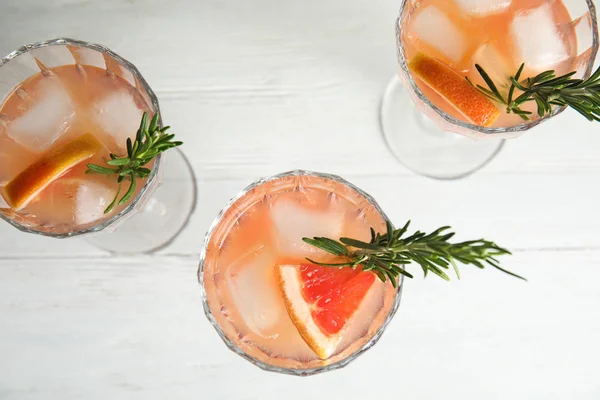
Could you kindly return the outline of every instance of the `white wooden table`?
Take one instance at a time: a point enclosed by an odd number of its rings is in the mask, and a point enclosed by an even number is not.
[[[111,257],[82,240],[58,241],[21,233],[0,223],[0,399],[214,399],[249,400],[338,398],[342,399],[593,400],[600,399],[600,212],[600,125],[592,125],[569,112],[509,143],[490,165],[465,181],[439,182],[416,176],[396,162],[386,148],[378,127],[378,107],[383,89],[396,70],[393,27],[398,0],[128,0],[4,0],[0,3],[1,55],[25,43],[62,36],[103,43],[136,64],[159,95],[165,119],[184,140],[198,179],[200,202],[189,226],[171,247],[152,257]],[[397,224],[409,219],[424,230],[450,223],[464,238],[486,236],[515,251],[514,257],[503,260],[506,267],[528,276],[526,284],[491,270],[463,269],[463,281],[448,283],[432,278],[407,282],[400,311],[379,344],[344,370],[304,379],[263,372],[227,350],[203,315],[195,274],[202,238],[211,220],[227,199],[255,178],[295,168],[339,173],[374,195]]]

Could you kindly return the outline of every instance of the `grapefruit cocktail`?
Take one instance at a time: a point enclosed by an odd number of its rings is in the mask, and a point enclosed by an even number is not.
[[[345,182],[324,176],[292,173],[275,178],[251,188],[230,205],[209,234],[199,275],[206,295],[206,311],[230,346],[238,349],[260,365],[276,369],[304,371],[318,369],[341,361],[367,345],[377,334],[398,305],[398,293],[391,283],[377,280],[375,275],[352,269],[341,270],[321,267],[308,262],[306,258],[324,256],[322,252],[301,240],[307,236],[351,236],[368,239],[370,226],[385,230],[385,216],[374,201]]]
[[[192,194],[193,182],[175,187],[167,180],[158,190],[159,172],[168,167],[186,178],[186,168],[180,168],[181,153],[175,151],[171,163],[164,163],[161,156],[164,151],[180,145],[162,124],[157,98],[135,66],[103,46],[67,38],[61,38],[23,46],[0,60],[0,217],[22,231],[61,238],[97,232],[110,226],[113,234],[94,237],[94,242],[107,250],[118,252],[137,252],[152,251],[172,239],[186,222],[186,202],[194,200]],[[121,225],[126,219],[137,213],[136,224]],[[151,194],[155,209],[163,208],[159,213],[143,207],[150,202]],[[157,227],[160,234],[138,227],[142,225]],[[166,207],[167,203],[176,203],[176,207]]]
[[[431,273],[449,280],[448,270],[454,268],[458,274],[457,263],[470,264],[482,268],[487,265],[501,269],[496,258],[509,252],[486,240],[450,243],[453,233],[447,232],[448,226],[427,234],[419,232],[408,234],[409,223],[396,230],[372,197],[338,176],[302,171],[293,171],[257,181],[232,200],[217,218],[206,235],[198,275],[201,284],[206,314],[228,347],[260,367],[268,370],[298,375],[308,375],[344,366],[376,342],[398,307],[404,277],[413,278],[404,266],[413,263],[420,265],[425,274]]]
[[[46,68],[40,60],[41,71],[20,83],[4,101],[0,108],[0,191],[8,206],[3,212],[7,215],[16,217],[25,224],[53,233],[63,233],[86,228],[108,220],[123,210],[125,204],[115,206],[108,212],[104,213],[115,197],[120,184],[111,175],[86,173],[89,163],[104,165],[112,153],[124,153],[127,137],[134,137],[140,123],[143,112],[151,112],[151,107],[131,84],[122,78],[96,66],[72,64]],[[141,178],[132,196],[136,196],[143,187],[146,179]]]
[[[504,138],[511,138],[570,107],[591,121],[600,120],[600,69],[593,73],[594,62],[598,48],[598,32],[594,3],[590,0],[403,0],[396,24],[397,51],[400,68],[400,79],[393,79],[385,93],[381,114],[382,130],[392,151],[397,158],[414,171],[434,178],[449,179],[465,176],[487,163],[498,151]]]

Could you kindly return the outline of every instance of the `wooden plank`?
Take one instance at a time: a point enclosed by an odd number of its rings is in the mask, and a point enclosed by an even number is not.
[[[383,1],[366,3],[356,0],[341,3],[316,1],[280,4],[269,0],[250,2],[197,2],[182,0],[167,3],[151,0],[143,7],[123,2],[57,2],[40,6],[37,1],[6,13],[8,37],[0,45],[0,53],[6,53],[26,42],[64,34],[104,43],[136,63],[144,73],[162,101],[165,119],[185,141],[194,166],[198,173],[213,179],[248,178],[293,166],[302,166],[323,170],[333,170],[355,175],[412,175],[388,151],[379,130],[378,109],[384,87],[396,71],[394,38],[392,27],[397,5]],[[509,143],[497,159],[479,174],[561,173],[600,170],[598,128],[571,112],[567,113]],[[65,21],[60,24],[44,24],[45,19]],[[117,28],[105,29],[105,24],[94,24],[97,19]],[[26,15],[28,23],[21,22]]]
[[[280,399],[283,392],[290,399],[320,398],[333,395],[350,399],[396,395],[428,400],[446,398],[501,399],[597,399],[600,393],[595,366],[600,353],[596,339],[600,318],[597,306],[600,296],[596,283],[600,277],[600,252],[543,251],[517,252],[504,265],[529,277],[527,284],[494,271],[463,268],[463,280],[448,283],[433,277],[406,282],[401,309],[378,345],[346,369],[306,380],[264,373],[227,350],[203,315],[196,276],[196,257],[178,257],[63,260],[0,261],[0,330],[2,334],[0,349],[4,362],[0,363],[0,399],[90,398],[148,399],[200,397],[214,399]]]
[[[556,249],[600,248],[600,219],[597,210],[599,200],[595,186],[591,184],[597,177],[594,173],[552,175],[518,174],[499,174],[492,179],[482,174],[468,179],[455,182],[434,181],[415,176],[385,177],[346,176],[349,180],[373,195],[395,223],[399,225],[411,218],[415,229],[429,230],[450,224],[459,234],[458,239],[468,239],[485,237],[511,249]],[[198,181],[198,202],[196,211],[187,227],[171,246],[162,252],[169,254],[199,254],[205,233],[214,218],[229,199],[249,184],[252,180],[206,180],[201,177]],[[3,222],[0,226],[0,257],[70,257],[84,255],[100,255],[105,253],[96,249],[83,238],[62,240],[38,237],[21,233]],[[177,185],[188,185],[188,182],[177,181]]]

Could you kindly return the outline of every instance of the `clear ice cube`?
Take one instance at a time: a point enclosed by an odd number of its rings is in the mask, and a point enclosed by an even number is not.
[[[278,200],[272,205],[270,213],[274,227],[273,232],[274,238],[278,245],[279,250],[288,255],[299,256],[309,256],[319,251],[318,249],[303,242],[301,238],[308,237],[328,237],[336,239],[340,237],[343,229],[344,221],[344,216],[343,212],[332,207],[326,210],[313,210],[299,203],[287,198],[283,198]]]
[[[592,46],[594,42],[594,31],[592,26],[591,16],[589,15],[585,15],[575,22],[575,36],[577,40],[577,55],[580,55],[588,51]]]
[[[101,177],[97,180],[81,179],[75,178],[61,179],[53,183],[42,193],[40,198],[34,200],[27,206],[26,211],[31,215],[35,215],[45,219],[50,219],[53,225],[74,225],[78,226],[85,225],[98,221],[104,217],[104,211],[113,199],[116,193],[116,188],[102,182],[105,177]]]
[[[21,116],[8,123],[7,134],[16,142],[34,151],[43,151],[50,147],[69,127],[76,113],[76,109],[67,90],[63,86],[56,77],[44,77],[35,89],[35,93],[30,95],[33,99],[32,105],[22,104],[27,109]]]
[[[506,10],[511,4],[513,0],[456,0],[460,8],[466,13],[473,16],[484,16],[493,14],[501,12]]]
[[[512,73],[513,74],[517,67],[511,66],[507,60],[500,53],[493,44],[484,44],[473,54],[472,61],[472,65],[477,64],[483,67],[487,74],[491,77],[493,81],[498,83],[503,82],[507,82]],[[484,86],[486,85],[483,79],[476,69],[473,69],[472,75],[470,78],[475,82]]]
[[[115,140],[115,144],[124,150],[126,145],[126,138],[134,138],[139,127],[143,111],[137,105],[133,96],[127,90],[121,90],[112,93],[99,101],[94,106],[93,114],[97,122],[103,129],[108,134]]]
[[[467,49],[467,42],[463,33],[451,20],[447,15],[434,6],[427,6],[417,14],[414,18],[412,27],[413,33],[418,39],[427,43],[436,49],[450,60],[456,62],[462,59]]]
[[[285,308],[280,294],[277,289],[275,274],[275,262],[272,256],[262,248],[260,248],[244,255],[229,266],[226,273],[226,282],[234,303],[241,317],[248,328],[255,333],[264,337],[270,337],[275,334],[272,329],[285,313]]]
[[[524,12],[516,16],[512,22],[511,29],[519,61],[525,63],[528,70],[540,71],[550,69],[569,58],[569,54],[564,41],[560,34],[559,29],[554,19],[550,4],[544,4],[543,6]]]
[[[116,188],[99,182],[86,180],[78,180],[71,183],[77,186],[75,191],[74,218],[76,224],[81,225],[92,223],[99,220],[104,217],[104,211],[113,200],[116,193]]]

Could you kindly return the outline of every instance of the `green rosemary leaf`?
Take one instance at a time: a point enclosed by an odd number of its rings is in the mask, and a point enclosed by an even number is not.
[[[120,182],[115,196],[113,200],[106,209],[105,208],[104,214],[108,214],[109,213],[113,210],[117,203],[118,198],[121,190],[121,185]]]
[[[340,242],[348,246],[357,247],[355,248],[364,249],[377,250],[380,248],[377,246],[372,244],[357,240],[343,237],[344,238],[340,238]]]
[[[338,256],[347,255],[348,252],[345,246],[338,242],[327,238],[322,238],[316,237],[312,239],[308,238],[303,238],[303,241],[312,246],[317,247],[331,254]]]
[[[156,131],[158,127],[159,115],[157,112],[153,117],[151,121],[150,125],[148,129],[149,132],[154,132]]]
[[[482,67],[480,65],[476,64],[475,66],[481,76],[487,85],[489,86],[490,90],[501,103],[505,102],[502,96],[496,86],[492,80]]]
[[[386,222],[386,233],[388,238],[393,238],[394,230],[393,226],[389,220],[387,221]]]
[[[537,96],[535,96],[534,99],[536,101],[537,105],[537,111],[540,116],[541,116],[545,115],[546,111],[546,108],[544,104],[542,99]]]
[[[134,193],[136,188],[136,178],[133,172],[130,174],[131,182],[128,190],[119,202],[119,206],[124,204],[128,201],[130,200]]]
[[[127,138],[126,144],[127,150],[127,154],[129,158],[132,158],[133,156],[133,145],[131,139],[132,138]]]
[[[453,257],[449,257],[449,260],[457,276],[457,279],[461,280],[460,271],[456,263],[455,262]]]
[[[135,191],[138,178],[146,178],[151,174],[151,170],[143,166],[151,162],[157,155],[170,149],[182,145],[182,141],[173,141],[175,136],[172,134],[165,134],[169,127],[159,128],[159,121],[160,117],[157,112],[148,124],[148,114],[144,113],[141,119],[140,125],[135,135],[135,142],[129,137],[126,142],[127,156],[119,156],[115,154],[110,154],[110,159],[105,163],[113,168],[92,164],[87,165],[88,169],[85,173],[99,173],[107,175],[115,175],[119,188],[114,200],[105,211],[106,214],[112,211],[117,204],[121,205],[131,200]],[[120,200],[118,200],[121,188],[121,184],[126,178],[131,180],[129,188]]]
[[[499,92],[497,86],[481,66],[476,64],[475,66],[488,87],[475,86],[481,93],[506,106],[506,112],[516,114],[525,120],[530,120],[529,116],[533,113],[519,108],[523,104],[532,101],[536,103],[538,116],[542,117],[552,114],[552,106],[567,106],[573,109],[591,121],[600,121],[600,67],[587,79],[573,79],[578,71],[573,71],[557,77],[554,70],[545,71],[535,76],[521,79],[525,64],[521,64],[516,74],[509,78],[510,87],[506,101]],[[515,98],[517,90],[521,93]]]
[[[313,264],[322,266],[333,267],[341,268],[344,267],[350,267],[354,268],[355,264],[350,262],[348,263],[324,263],[318,262],[309,258],[306,260]]]
[[[383,271],[387,276],[395,289],[397,289],[399,282],[395,273],[390,269],[383,269]]]
[[[151,170],[147,168],[143,167],[139,167],[135,169],[135,172],[141,177],[146,177],[150,175],[151,174]]]
[[[128,158],[115,158],[106,162],[108,163],[106,164],[113,166],[122,166],[127,165],[132,161]]]
[[[510,88],[509,90],[507,104],[511,104],[513,99],[514,93],[516,86],[511,82]],[[524,69],[525,65],[526,64],[522,63],[514,77],[514,80],[518,82]]]
[[[87,167],[89,169],[85,172],[94,172],[102,174],[114,174],[116,171],[116,169],[109,168],[96,165],[92,164],[88,164]]]
[[[415,263],[421,267],[425,276],[431,273],[440,277],[445,280],[451,280],[446,271],[452,269],[460,280],[460,273],[457,263],[474,266],[483,269],[487,265],[513,276],[523,278],[501,267],[496,257],[510,254],[510,252],[492,242],[484,240],[475,240],[452,243],[448,241],[454,236],[454,232],[446,232],[452,228],[444,226],[428,234],[418,231],[402,240],[410,225],[410,220],[402,228],[394,230],[390,223],[386,223],[386,233],[377,233],[371,227],[371,244],[350,238],[340,238],[339,242],[328,238],[317,237],[302,239],[308,244],[346,258],[347,262],[335,263],[321,263],[308,258],[308,261],[315,264],[340,268],[347,267],[355,268],[360,265],[364,271],[370,271],[374,273],[383,281],[389,280],[397,286],[402,275],[413,279],[413,275],[405,270],[403,266]],[[343,254],[341,246],[346,250]]]

